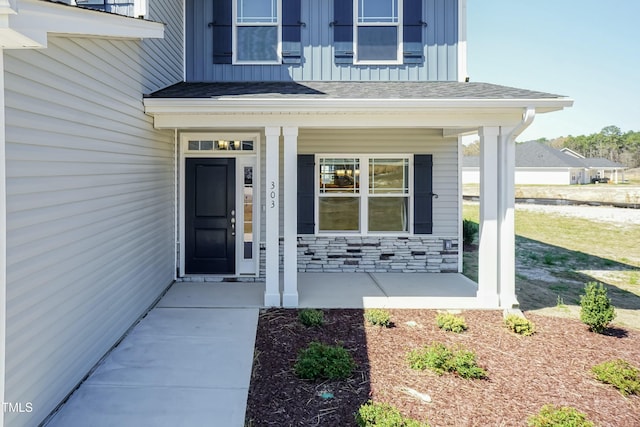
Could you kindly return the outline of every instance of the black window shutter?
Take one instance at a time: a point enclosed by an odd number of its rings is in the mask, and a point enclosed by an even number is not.
[[[432,203],[433,205],[433,191],[432,178],[433,160],[431,155],[416,154],[414,157],[414,234],[432,234],[433,222]]]
[[[423,0],[404,0],[403,7],[403,61],[405,64],[418,63],[422,63],[424,59],[423,50],[423,39],[422,41],[423,27],[422,7]]]
[[[314,234],[315,230],[314,213],[315,191],[315,155],[303,154],[305,155],[298,155],[297,182],[297,234]]]
[[[213,63],[220,64],[232,64],[232,2],[233,0],[213,1],[213,20],[210,25],[213,31]]]
[[[353,40],[353,2],[350,0],[334,0],[334,19],[332,23],[334,38],[334,55],[336,64],[352,64],[354,55]]]
[[[297,64],[301,63],[302,54],[301,37],[301,28],[303,24],[301,22],[301,0],[282,0],[282,64]]]

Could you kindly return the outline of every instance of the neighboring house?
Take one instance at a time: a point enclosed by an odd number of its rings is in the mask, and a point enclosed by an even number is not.
[[[515,184],[562,185],[593,183],[597,180],[604,181],[610,180],[617,183],[619,175],[624,179],[624,165],[600,158],[587,158],[567,149],[558,150],[538,141],[531,141],[515,145]],[[463,159],[462,178],[463,183],[480,183],[479,156],[465,156]]]
[[[538,114],[560,110],[573,104],[565,96],[466,81],[466,0],[403,0],[234,0],[136,0],[126,10],[138,19],[41,0],[2,0],[0,40],[4,50],[1,83],[5,121],[0,123],[0,301],[6,308],[0,328],[4,337],[0,365],[4,370],[3,402],[31,403],[31,411],[4,413],[6,425],[35,425],[45,418],[174,280],[192,280],[208,276],[265,282],[265,306],[297,306],[297,272],[461,272],[461,135],[479,131],[483,156],[478,297],[454,302],[461,307],[507,308],[517,305],[514,282],[513,181],[515,138]],[[279,285],[280,269],[284,274],[282,294]]]
[[[566,154],[582,160],[588,170],[587,174],[588,179],[586,183],[607,182],[611,181],[615,183],[625,180],[624,176],[625,166],[621,164],[605,158],[598,158],[586,157],[568,148],[563,148],[559,150]]]

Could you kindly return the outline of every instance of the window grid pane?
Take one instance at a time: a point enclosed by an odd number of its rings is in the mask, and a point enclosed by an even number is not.
[[[365,23],[382,22],[389,23],[398,23],[398,0],[359,0],[358,5],[358,23]]]
[[[277,61],[278,57],[277,49],[278,39],[278,26],[241,26],[236,28],[237,34],[237,59],[240,61]]]
[[[277,0],[237,0],[237,23],[277,23],[278,18],[277,15]]]
[[[358,159],[352,158],[347,159],[320,159],[320,193],[359,193],[360,189],[360,163]]]
[[[397,159],[370,159],[369,164],[369,194],[387,194],[391,193],[402,194],[409,194],[409,184],[408,180],[409,174],[408,167],[408,159],[403,158]]]
[[[360,214],[360,197],[321,197],[319,200],[319,229],[322,231],[329,231],[356,232],[360,230],[359,222]]]
[[[376,198],[370,198],[368,202],[368,215],[369,231],[376,232],[404,232],[408,231],[408,197],[378,197]]]
[[[358,29],[358,60],[387,60],[392,61],[397,60],[398,52],[398,31],[396,26],[360,26]]]

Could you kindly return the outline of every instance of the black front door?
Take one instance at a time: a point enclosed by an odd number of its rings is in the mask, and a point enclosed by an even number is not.
[[[185,274],[235,274],[235,159],[231,158],[210,159],[186,158],[185,174]]]

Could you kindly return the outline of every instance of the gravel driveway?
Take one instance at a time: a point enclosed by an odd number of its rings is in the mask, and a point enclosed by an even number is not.
[[[623,226],[634,225],[640,225],[640,209],[634,209],[610,207],[598,206],[576,205],[546,205],[526,204],[520,203],[516,205],[516,210],[525,210],[574,217],[579,217],[591,220],[612,223],[616,223]]]

